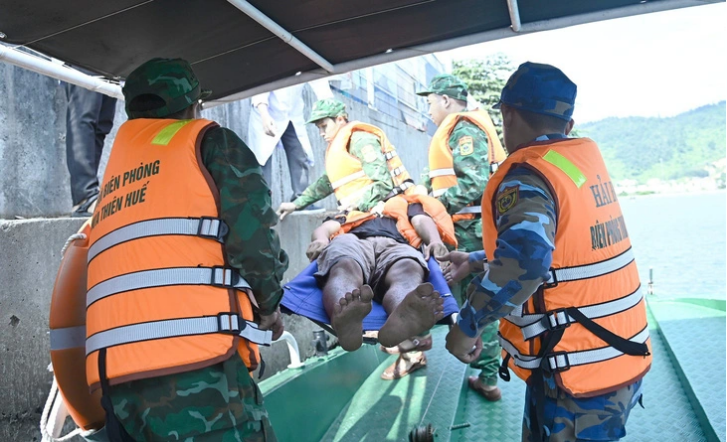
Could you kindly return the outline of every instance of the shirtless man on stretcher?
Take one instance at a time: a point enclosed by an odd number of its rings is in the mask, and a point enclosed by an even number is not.
[[[323,304],[342,347],[350,351],[358,349],[362,343],[362,321],[372,309],[372,298],[380,302],[390,317],[379,333],[379,340],[385,347],[396,347],[409,338],[427,330],[442,317],[442,299],[430,284],[424,284],[428,271],[425,257],[416,248],[423,242],[427,245],[424,254],[440,256],[448,252],[442,241],[455,244],[453,226],[442,205],[429,197],[403,196],[413,191],[413,181],[403,165],[394,147],[380,128],[362,122],[348,121],[344,103],[336,100],[321,100],[315,104],[309,122],[316,125],[322,137],[329,143],[325,155],[326,173],[310,191],[317,194],[310,201],[334,192],[339,204],[340,215],[326,222],[315,231],[307,253],[310,260],[318,259],[318,271],[316,275],[323,292]],[[278,211],[282,220],[293,208],[283,204]],[[386,370],[397,373],[411,371],[405,366],[403,370]]]
[[[306,256],[311,260],[318,259],[318,271],[316,275],[323,292],[323,303],[342,347],[349,352],[358,349],[362,343],[362,322],[372,309],[372,299],[382,304],[389,317],[378,333],[378,342],[387,347],[392,347],[427,330],[443,317],[443,300],[430,283],[425,283],[428,271],[427,261],[430,256],[438,257],[448,253],[442,237],[448,242],[453,242],[453,231],[443,207],[435,199],[424,196],[396,196],[370,213],[352,212],[329,219],[314,231]],[[416,248],[424,244],[423,254]]]

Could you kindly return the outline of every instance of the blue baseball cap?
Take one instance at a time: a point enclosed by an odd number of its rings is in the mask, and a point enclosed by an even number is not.
[[[514,108],[545,115],[553,116],[568,121],[572,118],[577,91],[577,87],[561,70],[550,65],[527,62],[520,65],[515,73],[511,75],[501,93],[500,101],[492,107],[498,110],[502,103]]]

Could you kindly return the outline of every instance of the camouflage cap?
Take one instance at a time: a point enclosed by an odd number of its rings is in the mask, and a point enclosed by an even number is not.
[[[423,96],[427,96],[431,94],[446,95],[452,98],[464,101],[467,101],[468,94],[467,85],[454,75],[448,74],[442,74],[434,77],[431,81],[427,90],[418,92],[417,95]]]
[[[516,72],[512,74],[502,91],[500,99],[492,108],[499,109],[502,103],[514,108],[545,115],[553,116],[568,121],[572,118],[577,91],[577,86],[560,70],[550,65],[527,62],[520,65]]]
[[[154,58],[142,64],[129,74],[123,88],[123,92],[125,99],[125,108],[129,119],[138,118],[162,118],[185,109],[199,100],[209,96],[211,91],[201,89],[199,81],[189,63],[182,59],[174,59]],[[143,106],[136,105],[134,100],[144,95],[151,95],[160,99],[160,106],[149,109],[147,104]]]
[[[328,99],[320,100],[314,103],[312,111],[307,123],[314,123],[325,118],[334,118],[346,115],[346,111],[345,104],[337,99]]]

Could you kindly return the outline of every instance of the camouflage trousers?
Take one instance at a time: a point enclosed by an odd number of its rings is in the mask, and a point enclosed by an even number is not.
[[[642,396],[642,379],[633,384],[611,393],[590,398],[574,398],[556,388],[555,394],[546,387],[546,397],[544,415],[544,424],[547,436],[544,441],[551,442],[612,441],[616,441],[626,436],[625,427],[630,411]],[[529,385],[526,390],[525,410],[522,429],[522,442],[541,442],[530,432],[530,411],[535,399],[532,389]],[[551,388],[555,384],[551,382]]]
[[[231,442],[235,441],[256,442],[276,441],[263,402],[262,394],[239,356],[235,355],[225,362],[201,369],[179,374],[134,381],[110,387],[109,395],[117,418],[132,438],[139,441]]]
[[[478,359],[470,364],[470,367],[480,370],[479,377],[482,383],[492,386],[497,385],[500,353],[500,347],[497,337],[499,326],[499,320],[484,327],[481,336],[483,349]],[[458,221],[455,225],[455,232],[460,251],[469,252],[482,250],[482,224],[480,219],[465,221]],[[470,275],[459,283],[451,287],[452,293],[459,304],[463,304],[467,288],[475,275]]]

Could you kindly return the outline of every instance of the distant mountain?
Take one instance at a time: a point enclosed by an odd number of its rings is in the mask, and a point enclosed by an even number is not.
[[[643,182],[652,178],[667,180],[685,177],[696,177],[707,176],[706,165],[726,156],[726,109],[725,100],[715,104],[707,105],[673,117],[665,118],[646,118],[642,117],[610,118],[577,126],[579,135],[593,139],[599,144],[607,164],[611,176],[613,180],[633,179]]]

